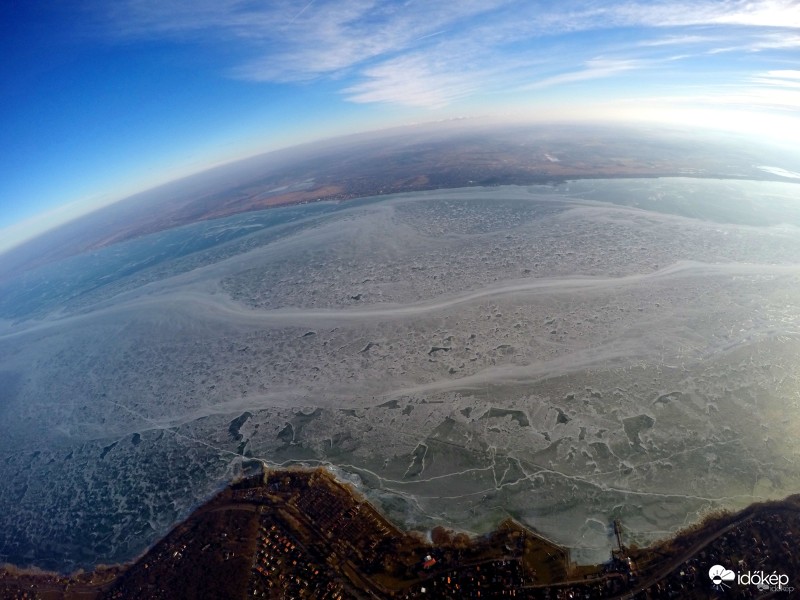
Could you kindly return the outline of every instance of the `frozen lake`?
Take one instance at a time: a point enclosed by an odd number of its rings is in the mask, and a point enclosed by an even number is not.
[[[0,290],[0,559],[62,569],[127,559],[139,553],[254,458],[273,464],[329,464],[355,479],[394,521],[420,529],[439,524],[482,533],[510,515],[569,547],[578,561],[606,560],[613,542],[609,522],[621,518],[629,541],[641,544],[669,535],[709,513],[800,490],[800,204],[795,184],[699,179],[582,180],[558,186],[454,189],[249,213],[154,234],[30,272]]]

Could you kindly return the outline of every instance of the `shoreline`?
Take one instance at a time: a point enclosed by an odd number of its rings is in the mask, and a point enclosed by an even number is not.
[[[167,556],[190,552],[180,539],[187,539],[188,532],[202,531],[202,522],[231,512],[253,524],[257,514],[262,519],[277,518],[292,539],[307,547],[313,557],[315,544],[334,544],[325,529],[348,513],[346,527],[355,528],[346,542],[352,553],[348,585],[365,586],[388,597],[424,580],[428,573],[416,565],[419,556],[435,554],[443,564],[455,551],[462,557],[453,564],[459,568],[481,564],[491,565],[514,558],[523,566],[536,563],[536,552],[560,556],[556,568],[545,581],[528,581],[525,587],[532,589],[584,585],[646,578],[655,582],[668,575],[672,566],[688,556],[693,556],[726,534],[756,520],[769,520],[778,515],[788,515],[800,521],[800,494],[793,494],[782,500],[756,502],[739,511],[714,513],[666,538],[647,547],[626,546],[620,541],[605,563],[597,565],[577,565],[571,559],[569,550],[512,519],[503,520],[491,533],[477,536],[441,527],[426,531],[405,530],[396,526],[377,510],[353,483],[342,479],[330,468],[296,466],[276,469],[261,463],[261,472],[237,479],[200,506],[142,554],[129,562],[112,565],[98,565],[91,571],[80,570],[67,574],[43,570],[35,566],[21,567],[6,563],[0,566],[0,591],[14,585],[31,586],[59,597],[58,593],[82,594],[98,598],[123,584],[130,585],[142,570],[163,568],[170,573],[170,566],[160,564]],[[375,550],[388,540],[393,540],[393,548],[404,568],[394,567],[397,573],[375,579],[373,562],[385,559]],[[621,575],[619,564],[638,564]],[[623,531],[625,523],[613,522],[615,533]],[[234,530],[224,530],[223,537],[237,535]],[[362,525],[349,525],[351,519]]]

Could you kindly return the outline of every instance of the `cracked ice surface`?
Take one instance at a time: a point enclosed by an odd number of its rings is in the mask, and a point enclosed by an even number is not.
[[[647,543],[693,522],[709,511],[787,495],[800,490],[800,335],[800,243],[791,185],[677,180],[577,182],[561,187],[450,190],[331,205],[258,212],[149,236],[33,273],[0,295],[0,507],[3,559],[63,568],[125,559],[136,555],[244,466],[247,456],[276,464],[326,464],[353,480],[397,522],[424,529],[437,523],[481,533],[509,514],[572,548],[578,560],[604,560],[612,543],[608,522],[621,517],[630,542]],[[719,215],[684,210],[687,197],[730,198],[733,192],[787,211],[787,222],[730,224]],[[160,262],[132,270],[128,265],[162,247],[171,249]]]

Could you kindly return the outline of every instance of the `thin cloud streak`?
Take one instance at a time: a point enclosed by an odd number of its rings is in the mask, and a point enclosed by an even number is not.
[[[545,78],[527,85],[522,88],[531,90],[585,81],[595,79],[608,77],[632,70],[645,68],[651,64],[649,62],[637,60],[608,60],[598,59],[587,62],[584,69],[565,73]]]
[[[681,35],[642,41],[636,44],[637,47],[651,47],[655,48],[665,46],[673,46],[678,45],[682,46],[708,43],[718,41],[720,37],[697,35]]]
[[[291,19],[290,24],[292,24],[310,7],[311,7],[315,0],[310,0],[295,16]]]

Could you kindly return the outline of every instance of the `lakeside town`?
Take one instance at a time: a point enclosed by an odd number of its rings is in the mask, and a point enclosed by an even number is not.
[[[428,536],[399,530],[348,484],[340,482],[325,468],[269,470],[236,482],[201,507],[132,565],[108,567],[68,576],[21,570],[10,566],[0,569],[0,598],[19,600],[162,598],[282,598],[334,600],[370,598],[478,598],[585,599],[756,598],[791,598],[800,584],[800,557],[796,550],[800,532],[800,496],[753,505],[740,512],[717,515],[667,541],[647,548],[625,547],[622,523],[611,523],[619,543],[607,562],[598,566],[575,565],[567,550],[513,520],[504,521],[492,534],[475,539],[437,527]]]

